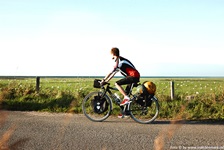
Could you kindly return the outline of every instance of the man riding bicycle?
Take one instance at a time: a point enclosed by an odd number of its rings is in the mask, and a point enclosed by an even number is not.
[[[130,99],[128,95],[132,83],[138,83],[140,78],[140,74],[138,71],[131,62],[127,59],[121,56],[118,48],[115,47],[111,49],[112,60],[113,59],[115,60],[115,64],[113,70],[106,76],[105,77],[101,82],[102,86],[104,83],[105,82],[109,82],[114,76],[117,72],[120,72],[126,78],[123,78],[115,82],[115,86],[124,97],[122,103],[121,101],[120,106],[124,106],[124,105],[128,104]],[[127,85],[126,89],[124,90],[121,85]]]

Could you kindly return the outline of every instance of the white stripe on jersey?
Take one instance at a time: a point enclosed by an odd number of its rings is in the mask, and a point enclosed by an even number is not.
[[[121,67],[123,63],[124,64],[127,64],[132,67],[135,68],[132,64],[125,60],[123,60],[119,62],[118,67]]]

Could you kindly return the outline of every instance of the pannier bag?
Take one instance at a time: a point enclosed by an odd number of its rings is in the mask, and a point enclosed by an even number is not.
[[[94,81],[93,87],[96,88],[100,88],[101,86],[100,85],[100,81],[102,80],[96,79]]]
[[[152,100],[151,102],[151,98],[155,95],[156,90],[156,86],[153,82],[147,81],[142,84],[138,86],[137,87],[137,92],[139,95],[137,99],[137,103],[141,105],[142,106],[151,106]]]
[[[105,98],[103,98],[100,96],[94,96],[94,99],[92,99],[91,104],[94,110],[94,112],[99,114],[103,113],[108,110],[108,103]]]
[[[143,83],[144,86],[149,94],[154,95],[156,91],[156,86],[153,82],[147,81]]]
[[[147,106],[151,106],[152,102],[151,97],[152,99],[152,95],[139,95],[136,101],[137,103],[144,107]]]
[[[138,86],[137,87],[137,92],[141,95],[150,95],[148,94],[153,95],[154,95],[156,91],[156,86],[153,82],[149,81],[147,81],[142,84]]]

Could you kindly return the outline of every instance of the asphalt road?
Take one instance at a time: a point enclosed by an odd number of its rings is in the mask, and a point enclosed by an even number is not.
[[[143,125],[135,122],[131,119],[121,119],[110,116],[106,121],[98,123],[90,121],[83,115],[59,113],[22,112],[0,111],[0,150],[6,149],[15,150],[13,149],[38,150],[114,150],[131,150],[176,149],[224,149],[224,127],[223,122],[182,122],[160,121],[156,120],[153,124]]]

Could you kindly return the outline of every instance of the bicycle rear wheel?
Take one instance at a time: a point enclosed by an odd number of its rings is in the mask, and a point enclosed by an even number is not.
[[[112,103],[110,99],[107,95],[104,95],[104,97],[102,97],[103,93],[101,92],[93,92],[89,94],[88,94],[84,99],[82,103],[82,109],[85,116],[92,121],[99,122],[103,121],[109,117],[112,109]],[[99,100],[96,100],[96,96],[97,98]]]
[[[146,124],[151,123],[157,118],[159,111],[159,104],[157,99],[155,96],[151,98],[152,103],[150,104],[152,105],[148,106],[144,105],[144,106],[138,103],[136,102],[138,101],[132,101],[132,103],[130,103],[130,114],[133,120],[134,120],[139,123]]]

